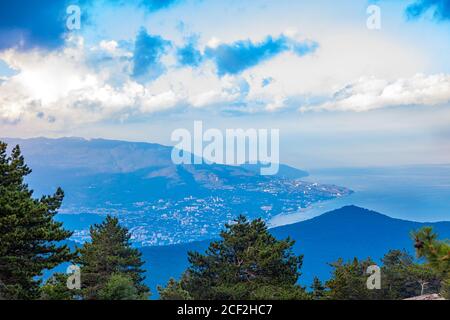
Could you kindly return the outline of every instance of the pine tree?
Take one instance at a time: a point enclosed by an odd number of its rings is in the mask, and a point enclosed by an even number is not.
[[[430,268],[435,272],[439,273],[441,277],[441,294],[447,298],[449,298],[450,270],[450,240],[438,240],[438,235],[433,231],[432,227],[425,227],[420,230],[412,233],[414,239],[416,251],[419,258],[425,258],[428,266]]]
[[[211,243],[205,254],[190,252],[188,258],[190,265],[181,281],[181,288],[189,293],[190,297],[197,299],[215,300],[222,299],[230,300],[245,299],[307,299],[308,297],[304,289],[296,284],[300,274],[299,270],[302,264],[303,256],[294,256],[292,249],[294,242],[289,239],[280,241],[276,239],[268,232],[266,224],[260,219],[249,222],[241,215],[233,224],[227,224],[225,230],[221,234],[221,239]]]
[[[382,258],[381,277],[381,289],[373,290],[369,290],[366,285],[368,277],[366,273],[367,267],[375,264],[370,258],[363,260],[359,260],[355,257],[352,261],[344,263],[341,258],[337,262],[330,264],[333,268],[332,278],[326,282],[326,286],[329,290],[325,296],[327,299],[340,300],[351,300],[386,299],[391,300],[408,298],[420,295],[426,293],[433,293],[438,292],[440,286],[441,278],[440,274],[435,271],[427,265],[417,263],[411,255],[404,251],[396,250],[391,250]]]
[[[39,297],[40,277],[45,269],[51,269],[63,262],[70,260],[72,256],[68,247],[59,243],[71,236],[71,232],[64,230],[61,223],[57,222],[53,219],[61,205],[64,197],[63,191],[59,188],[53,196],[44,196],[39,199],[33,198],[33,193],[24,182],[24,178],[32,172],[26,165],[19,146],[13,148],[10,158],[7,154],[7,145],[0,141],[0,289],[0,297],[7,299],[35,299]]]
[[[450,300],[450,279],[445,279],[441,284],[441,293],[442,297],[448,300]]]
[[[79,296],[78,290],[72,290],[68,289],[67,285],[68,275],[60,273],[56,273],[47,280],[45,284],[41,287],[40,292],[40,300],[77,300]]]
[[[140,296],[132,278],[126,275],[122,274],[113,274],[107,282],[99,292],[99,298],[102,300],[136,300],[147,299],[148,295],[144,294]]]
[[[181,282],[176,281],[175,279],[171,278],[165,288],[158,286],[158,291],[160,296],[160,300],[192,300],[192,299],[187,291],[182,288],[182,286]]]
[[[438,293],[440,289],[441,278],[439,277],[433,269],[426,265],[422,264],[414,264],[408,268],[408,272],[412,281],[415,285],[417,289],[417,295],[421,295],[434,293]]]
[[[320,300],[324,298],[326,293],[324,285],[322,283],[318,277],[314,277],[312,285],[311,284],[312,293],[311,293],[313,300]]]
[[[130,278],[135,289],[138,297],[148,297],[149,293],[148,287],[142,283],[145,278],[143,274],[145,271],[141,268],[144,263],[141,259],[141,254],[139,250],[131,247],[130,235],[127,229],[120,226],[117,218],[107,216],[105,220],[102,224],[92,226],[90,229],[91,242],[86,243],[78,250],[79,256],[75,261],[81,266],[82,288],[82,294],[84,299],[93,299],[97,300],[102,298],[100,292],[106,288],[108,284],[114,285],[123,280],[116,279],[115,284],[110,283],[112,275],[120,275]]]
[[[422,289],[422,285],[426,285],[422,276],[421,276],[419,271],[421,267],[415,262],[414,257],[404,251],[396,250],[392,250],[385,254],[382,260],[383,264],[382,269],[382,286],[383,294],[386,299],[404,299],[420,295]],[[430,280],[429,283],[435,283],[435,280],[426,277]],[[436,273],[433,277],[437,277]]]
[[[364,300],[381,299],[379,290],[369,290],[367,287],[367,282],[368,276],[366,273],[367,268],[371,265],[376,265],[370,258],[361,261],[354,257],[353,261],[345,262],[341,259],[329,265],[333,266],[332,278],[326,282],[326,286],[329,290],[327,293],[327,298],[333,300]]]
[[[413,237],[415,241],[415,246],[418,258],[425,258],[430,267],[446,276],[450,276],[450,242],[447,240],[438,240],[438,235],[434,233],[432,227],[425,227],[420,230],[413,233]]]

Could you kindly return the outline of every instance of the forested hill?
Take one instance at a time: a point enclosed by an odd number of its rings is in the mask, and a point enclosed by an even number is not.
[[[424,226],[433,226],[441,239],[450,238],[450,222],[424,223],[395,219],[376,212],[354,206],[349,206],[323,214],[313,219],[290,225],[271,229],[272,234],[281,239],[289,236],[296,241],[294,248],[295,254],[304,254],[304,263],[300,280],[301,284],[310,285],[314,277],[317,276],[324,280],[328,279],[331,267],[327,264],[341,258],[348,260],[354,257],[363,258],[371,257],[375,262],[380,263],[382,256],[392,249],[406,249],[409,253],[414,254],[413,242],[410,236],[411,231],[419,229]],[[154,293],[156,285],[165,284],[171,276],[177,277],[187,268],[187,251],[204,251],[207,247],[210,241],[203,241],[189,244],[161,247],[148,247],[142,248],[148,272],[146,281]]]

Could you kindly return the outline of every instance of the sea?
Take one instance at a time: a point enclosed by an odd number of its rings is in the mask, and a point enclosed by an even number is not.
[[[423,222],[450,221],[450,165],[421,165],[419,166],[379,167],[363,168],[338,168],[309,170],[310,174],[305,180],[328,184],[333,184],[349,188],[355,192],[348,196],[314,204],[310,207],[288,215],[282,213],[274,218],[269,222],[272,227],[289,224],[309,219],[329,211],[349,205],[354,205],[369,209],[399,219]]]

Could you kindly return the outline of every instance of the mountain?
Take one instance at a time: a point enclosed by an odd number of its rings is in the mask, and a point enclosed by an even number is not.
[[[309,176],[309,173],[305,171],[286,165],[280,163],[279,168],[277,175],[279,177],[291,179],[299,179],[304,178]],[[260,172],[261,168],[263,165],[260,163],[256,164],[245,164],[241,166],[243,168],[250,171],[255,172]]]
[[[271,229],[271,233],[278,239],[283,239],[289,237],[296,241],[294,251],[297,255],[304,254],[304,262],[300,283],[308,286],[312,283],[313,277],[317,276],[323,280],[328,279],[330,270],[328,263],[335,261],[341,257],[347,260],[354,257],[363,258],[370,257],[379,263],[384,254],[393,249],[404,249],[413,254],[413,243],[410,237],[410,232],[425,226],[432,226],[441,238],[450,238],[450,222],[424,223],[395,219],[376,212],[354,206],[348,206],[324,214],[313,219],[290,225]],[[203,251],[207,248],[210,241],[203,241],[189,244],[161,247],[141,247],[148,272],[147,282],[154,292],[157,285],[166,283],[170,277],[178,277],[187,268],[187,251]]]
[[[151,143],[96,139],[89,140],[75,137],[54,139],[42,138],[27,139],[13,138],[0,138],[0,141],[6,142],[11,148],[16,145],[20,145],[30,167],[49,168],[63,170],[76,170],[86,173],[128,173],[148,168],[162,168],[175,167],[171,160],[172,147]],[[308,176],[307,172],[280,163],[279,171],[276,176],[287,178],[303,178]],[[244,172],[259,175],[262,164],[245,164],[238,167],[232,167],[241,174]],[[169,170],[161,173],[175,174]]]
[[[16,138],[0,138],[3,141],[7,143],[11,148],[16,145],[20,145],[27,162],[32,168],[36,167],[40,169],[75,170],[85,173],[124,173],[133,172],[143,168],[167,166],[171,164],[171,148],[157,144],[117,141],[112,140],[96,139],[89,140],[73,137],[69,138],[52,139],[44,138],[18,139]]]
[[[27,163],[34,171],[26,180],[37,196],[52,193],[60,185],[65,192],[66,197],[58,219],[75,232],[72,240],[80,242],[87,240],[89,225],[97,222],[107,214],[117,215],[123,225],[130,229],[136,246],[177,244],[208,239],[217,235],[225,223],[242,213],[251,218],[261,217],[268,219],[280,213],[295,212],[316,202],[344,196],[352,192],[346,188],[303,181],[298,178],[306,176],[306,172],[282,164],[279,175],[262,177],[259,173],[260,165],[229,166],[217,164],[185,165],[174,165],[171,160],[172,147],[155,144],[95,139],[89,140],[78,138],[49,139],[45,138],[23,139],[3,138],[10,146],[20,145]]]
[[[349,206],[329,212],[310,220],[295,224],[281,227],[272,230],[273,235],[278,238],[285,238],[290,235],[296,242],[294,252],[305,254],[304,267],[304,280],[308,283],[312,281],[313,273],[325,279],[330,269],[325,263],[334,261],[341,257],[348,260],[354,257],[364,258],[371,257],[378,263],[383,255],[392,249],[404,249],[411,253],[414,253],[412,240],[410,236],[411,231],[419,229],[425,226],[433,226],[440,236],[444,238],[450,238],[450,222],[422,223],[392,218],[382,214],[355,206]]]

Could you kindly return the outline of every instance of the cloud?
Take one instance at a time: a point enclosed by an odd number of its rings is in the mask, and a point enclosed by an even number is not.
[[[9,67],[4,61],[0,59],[0,77],[4,77],[5,79],[16,74],[17,74],[17,72]]]
[[[432,13],[433,18],[439,21],[450,20],[450,0],[416,0],[416,2],[412,4],[407,7],[406,12],[408,18],[415,19],[420,17],[428,13]]]
[[[300,111],[308,111],[312,110],[317,111],[325,110],[336,111],[353,111],[360,112],[389,107],[410,106],[414,105],[423,106],[429,106],[442,105],[450,103],[450,75],[444,74],[426,75],[422,74],[418,74],[413,77],[391,81],[373,78],[363,78],[354,83],[348,85],[336,92],[332,98],[325,102],[317,105],[300,107]]]
[[[237,75],[244,71],[276,56],[284,52],[291,52],[298,56],[302,56],[315,51],[319,45],[315,42],[311,41],[298,41],[285,35],[277,37],[267,36],[262,42],[254,42],[250,40],[240,40],[230,44],[222,43],[217,38],[213,38],[207,43],[205,48],[201,50],[198,47],[198,36],[192,36],[188,38],[185,45],[176,49],[177,59],[180,66],[198,67],[202,63],[209,60],[215,63],[218,76],[231,75]]]
[[[250,85],[244,78],[227,76],[221,79],[220,84],[211,90],[206,90],[198,94],[189,97],[189,103],[194,107],[201,108],[211,106],[220,106],[226,109],[238,105],[242,106],[247,104],[246,99],[250,90]]]
[[[189,66],[198,67],[202,61],[203,59],[202,54],[197,48],[197,39],[194,37],[192,37],[188,39],[187,43],[183,46],[177,49],[177,59],[181,66]]]
[[[15,0],[13,1],[0,1],[0,50],[11,48],[26,50],[37,48],[52,49],[58,48],[64,45],[65,39],[68,33],[66,22],[68,15],[66,11],[69,5],[79,5],[81,9],[82,18],[82,24],[92,23],[90,13],[91,9],[95,6],[105,7],[116,7],[125,5],[138,7],[148,12],[152,12],[171,7],[182,0],[103,0],[99,1],[89,0]]]
[[[9,49],[0,53],[0,60],[5,62],[6,69],[15,69],[15,75],[0,78],[0,122],[23,125],[32,123],[35,128],[49,127],[53,129],[83,125],[105,121],[124,121],[128,119],[138,119],[145,115],[180,107],[206,108],[213,107],[223,108],[238,104],[245,105],[247,96],[251,88],[246,79],[236,76],[217,77],[213,63],[202,64],[195,68],[180,68],[177,64],[171,65],[160,59],[169,43],[160,37],[150,35],[144,30],[138,34],[136,41],[136,49],[112,40],[102,40],[95,44],[86,44],[81,37],[68,38],[66,45],[61,50],[45,51],[24,51]],[[147,77],[154,77],[153,81],[140,81]],[[159,72],[164,69],[164,73]]]
[[[218,74],[221,76],[228,74],[233,75],[238,74],[247,69],[255,66],[262,62],[270,59],[284,52],[291,51],[301,56],[315,51],[318,46],[316,42],[307,42],[299,43],[283,35],[276,37],[268,36],[262,41],[256,44],[250,40],[243,40],[228,44],[219,44],[213,47],[207,47],[205,51],[205,55],[216,63]]]
[[[133,56],[133,76],[134,78],[144,82],[156,79],[165,72],[165,68],[161,61],[161,57],[167,52],[167,48],[170,47],[171,43],[159,36],[149,35],[145,29],[141,29],[137,36],[135,43],[135,48]]]
[[[0,122],[42,129],[75,128],[81,125],[111,121],[132,121],[157,112],[166,112],[186,108],[208,108],[208,112],[221,112],[237,114],[272,112],[295,108],[302,102],[302,111],[313,110],[336,110],[363,111],[392,106],[417,105],[438,105],[450,102],[450,76],[445,74],[413,77],[395,80],[382,80],[386,78],[362,78],[343,86],[327,99],[319,99],[320,94],[310,88],[305,92],[297,77],[288,80],[297,83],[296,90],[286,88],[287,80],[277,74],[273,75],[267,65],[256,68],[251,72],[234,75],[228,74],[218,77],[214,61],[204,61],[195,68],[183,68],[176,64],[171,65],[154,58],[154,45],[166,41],[143,32],[143,49],[144,71],[150,66],[162,64],[166,71],[151,82],[142,82],[135,78],[133,72],[136,66],[133,57],[133,48],[115,41],[100,41],[94,45],[85,44],[82,38],[69,39],[63,50],[47,52],[43,51],[24,52],[10,49],[0,54],[0,58],[10,68],[15,70],[16,74],[0,79]],[[290,65],[297,65],[295,53],[275,63],[284,63],[288,61]],[[313,105],[310,101],[325,101]],[[153,74],[147,70],[144,75]]]
[[[269,77],[262,79],[261,84],[262,87],[266,87],[270,85],[270,84],[274,82],[274,79],[272,77]]]
[[[140,83],[134,80],[130,73],[123,72],[132,69],[133,62],[130,58],[131,52],[126,51],[113,42],[100,42],[95,48],[86,46],[81,39],[72,39],[64,50],[47,52],[38,51],[24,52],[10,49],[0,54],[0,59],[4,60],[8,65],[18,71],[16,75],[3,79],[0,83],[0,121],[6,123],[32,122],[38,127],[51,124],[54,128],[69,126],[74,127],[81,124],[99,122],[105,120],[123,120],[131,117],[163,110],[177,106],[180,102],[180,97],[169,89],[152,87]],[[108,53],[111,62],[92,67],[90,61]]]
[[[103,0],[102,4],[105,5],[123,6],[128,5],[132,5],[138,7],[147,11],[148,12],[153,12],[169,8],[183,1],[184,0]],[[85,2],[90,3],[94,1],[94,0],[82,0]]]
[[[265,32],[250,36],[250,40],[238,40],[243,36],[229,36],[226,43],[214,38],[215,33],[192,36],[185,39],[185,43],[177,47],[183,35],[164,32],[155,35],[142,29],[137,34],[124,40],[101,36],[94,39],[87,34],[85,44],[82,35],[67,35],[64,46],[52,51],[33,50],[27,51],[12,49],[0,51],[0,59],[6,62],[5,70],[12,69],[16,73],[5,77],[0,71],[0,121],[17,124],[22,127],[41,128],[46,126],[52,130],[101,122],[132,121],[145,119],[155,112],[172,112],[192,108],[202,108],[210,112],[241,114],[297,110],[302,105],[321,109],[352,108],[351,102],[355,95],[384,95],[364,89],[357,79],[366,74],[373,75],[379,79],[388,79],[378,86],[385,87],[410,74],[410,70],[425,69],[416,52],[398,41],[392,42],[349,32],[333,34],[328,37],[314,35],[322,47],[315,55],[307,55],[318,48],[317,43],[308,41],[293,31],[286,31],[278,37],[266,36]],[[365,109],[378,108],[375,102],[366,104]],[[332,96],[341,86],[347,89]],[[359,44],[349,50],[348,42]],[[405,85],[411,91],[412,85]]]
[[[141,6],[152,12],[170,7],[180,2],[180,0],[140,0],[139,2]]]
[[[37,47],[54,48],[64,44],[65,22],[65,12],[69,1],[39,0],[41,1],[27,0],[16,0],[14,1],[0,1],[0,51],[7,48],[16,47],[22,49],[28,49]]]

